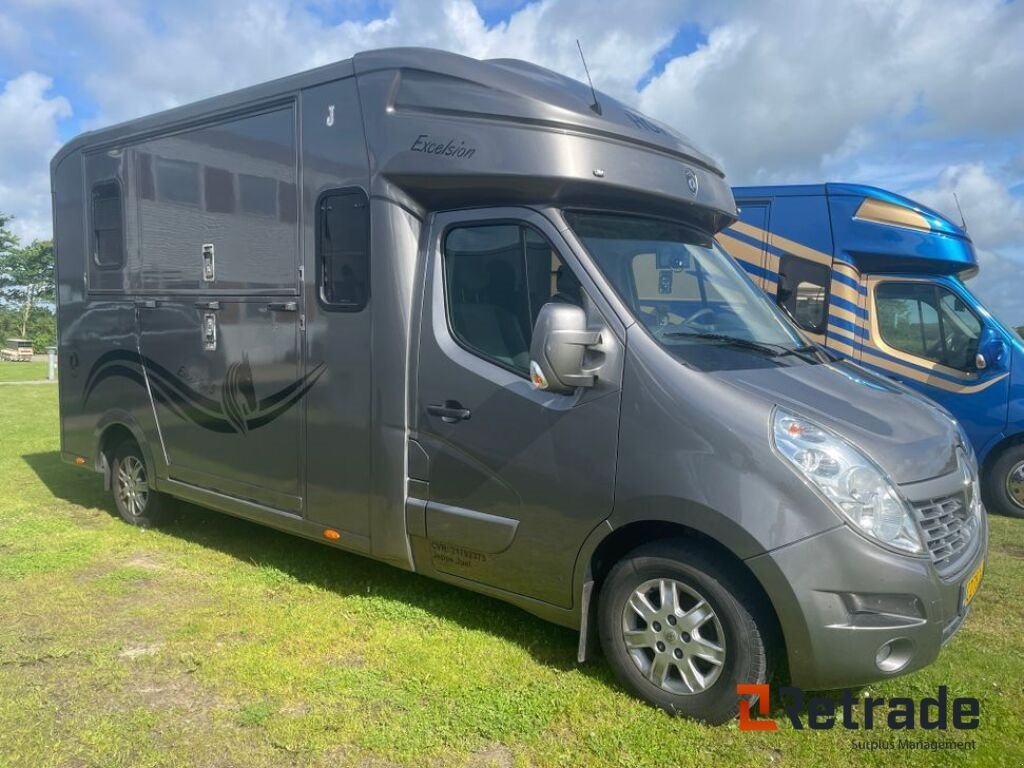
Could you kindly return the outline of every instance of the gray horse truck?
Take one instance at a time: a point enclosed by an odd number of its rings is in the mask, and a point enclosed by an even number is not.
[[[973,452],[954,419],[922,397],[803,340],[713,238],[738,218],[733,196],[718,166],[673,130],[574,80],[519,60],[482,61],[420,48],[361,53],[346,61],[76,137],[51,162],[57,259],[62,457],[101,473],[125,521],[154,526],[176,497],[484,593],[580,632],[579,660],[596,637],[623,687],[658,707],[717,724],[736,716],[738,684],[764,682],[775,664],[786,664],[794,685],[817,689],[859,685],[914,670],[931,663],[963,622],[982,576],[988,534]]]

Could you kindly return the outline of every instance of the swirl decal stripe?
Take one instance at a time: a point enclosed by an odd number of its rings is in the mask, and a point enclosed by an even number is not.
[[[248,357],[231,364],[226,372],[220,402],[197,391],[161,365],[138,352],[126,350],[114,350],[100,356],[93,365],[86,380],[83,397],[83,407],[101,383],[116,378],[125,379],[143,387],[147,376],[154,398],[176,416],[209,431],[224,434],[244,434],[272,423],[301,399],[326,371],[326,365],[322,362],[302,377],[263,399],[257,398]]]

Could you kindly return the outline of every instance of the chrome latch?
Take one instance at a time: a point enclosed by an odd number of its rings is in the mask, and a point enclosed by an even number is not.
[[[215,351],[217,347],[217,336],[216,315],[211,312],[203,314],[203,342],[205,351]]]
[[[205,282],[211,282],[215,281],[215,252],[213,243],[202,244],[202,280]]]

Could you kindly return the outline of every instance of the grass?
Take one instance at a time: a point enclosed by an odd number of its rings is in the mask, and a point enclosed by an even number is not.
[[[19,382],[39,380],[46,380],[48,371],[48,363],[35,361],[25,362],[13,362],[0,360],[0,382]]]
[[[574,665],[576,636],[498,602],[185,504],[168,528],[143,532],[118,522],[97,475],[59,463],[54,387],[10,386],[0,388],[0,407],[7,417],[0,436],[0,766],[101,766],[578,765],[583,766],[876,765],[933,760],[943,764],[1020,765],[1024,762],[1024,726],[1018,713],[1024,685],[1020,639],[1024,634],[1024,521],[993,518],[989,568],[972,617],[934,665],[920,672],[857,693],[861,696],[924,696],[947,684],[952,695],[977,696],[983,704],[976,751],[936,755],[853,750],[850,731],[796,732],[781,720],[778,733],[743,733],[734,725],[712,728],[667,716],[636,701],[616,686],[603,660]]]

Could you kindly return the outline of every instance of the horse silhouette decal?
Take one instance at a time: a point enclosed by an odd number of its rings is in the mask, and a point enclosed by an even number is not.
[[[325,372],[327,366],[322,362],[300,378],[266,397],[258,399],[253,380],[251,367],[247,356],[228,367],[218,400],[201,393],[159,363],[135,351],[113,350],[100,356],[91,368],[84,387],[83,405],[87,404],[94,391],[104,381],[115,378],[126,379],[150,390],[154,399],[179,417],[210,431],[227,434],[247,434],[274,421],[299,401]]]

